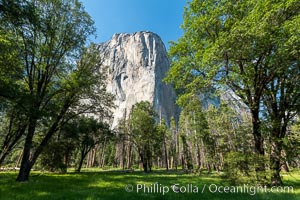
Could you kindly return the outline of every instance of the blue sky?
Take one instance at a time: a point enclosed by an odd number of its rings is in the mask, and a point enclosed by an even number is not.
[[[155,32],[160,36],[167,47],[169,41],[176,41],[183,33],[179,26],[182,24],[182,19],[184,8],[186,4],[186,0],[81,0],[86,10],[91,16],[95,22],[95,25],[97,29],[97,37],[93,42],[101,42],[109,40],[114,33],[130,33],[145,30]]]

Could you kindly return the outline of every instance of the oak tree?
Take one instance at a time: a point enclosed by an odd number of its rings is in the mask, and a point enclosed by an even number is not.
[[[279,90],[270,89],[274,84],[278,85],[276,79],[285,77],[289,77],[291,73],[299,74],[299,31],[295,28],[299,22],[299,1],[294,0],[284,1],[261,0],[257,1],[203,0],[196,0],[189,2],[185,10],[183,28],[184,34],[177,42],[173,42],[170,49],[170,54],[172,61],[172,66],[167,77],[167,81],[172,82],[183,94],[199,92],[201,88],[215,87],[220,88],[225,85],[235,92],[249,108],[252,116],[252,133],[254,138],[255,148],[257,159],[265,157],[264,141],[264,137],[261,130],[261,109],[265,98],[266,92],[276,94],[275,97],[280,96]],[[265,174],[265,165],[261,162],[256,168],[257,179],[260,183],[265,184],[267,180]],[[288,84],[284,84],[280,89],[290,91]],[[288,99],[292,102],[297,102],[293,100]],[[287,50],[292,47],[292,51]],[[292,96],[297,98],[297,94]],[[273,134],[276,138],[278,134]]]

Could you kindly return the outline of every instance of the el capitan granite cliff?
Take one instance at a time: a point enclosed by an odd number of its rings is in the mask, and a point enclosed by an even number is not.
[[[115,103],[116,107],[113,111],[113,118],[112,127],[116,127],[120,119],[129,116],[132,106],[136,103],[142,101],[148,101],[152,103],[157,113],[160,114],[168,123],[172,117],[177,117],[179,113],[179,110],[175,103],[176,99],[175,93],[172,87],[164,83],[163,79],[169,69],[170,65],[167,55],[166,49],[160,37],[155,33],[144,31],[128,34],[122,33],[113,35],[112,39],[104,43],[99,44],[100,55],[101,57],[101,65],[108,68],[108,77],[107,90],[116,96]]]

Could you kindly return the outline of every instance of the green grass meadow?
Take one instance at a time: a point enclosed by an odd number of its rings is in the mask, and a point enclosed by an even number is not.
[[[93,171],[89,170],[78,174],[74,173],[62,174],[56,174],[37,172],[33,172],[30,177],[30,181],[25,183],[17,183],[15,180],[18,172],[0,172],[0,199],[9,200],[15,200],[19,199],[30,200],[40,199],[44,200],[69,199],[82,199],[91,200],[114,199],[118,200],[129,199],[138,200],[145,199],[164,199],[175,200],[179,199],[200,200],[300,200],[300,173],[298,172],[283,174],[284,185],[293,186],[294,190],[292,193],[259,193],[254,195],[237,193],[211,193],[208,188],[211,183],[220,186],[230,185],[226,180],[222,179],[220,175],[216,174],[209,175],[205,174],[198,175],[194,174],[184,174],[181,172],[174,172],[156,171],[146,174],[140,171],[126,173],[121,171]],[[175,193],[170,188],[169,192],[163,195],[162,192],[143,193],[143,188],[137,192],[137,184],[143,184],[150,186],[156,183],[161,186],[170,186],[178,184],[187,188],[187,184],[198,187],[198,193],[187,192]],[[128,185],[129,190],[134,190],[129,192],[124,188]],[[202,191],[205,184],[204,192]]]

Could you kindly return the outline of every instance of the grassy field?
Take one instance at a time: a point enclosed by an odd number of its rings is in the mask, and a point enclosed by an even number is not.
[[[166,199],[175,200],[180,199],[223,200],[300,200],[300,172],[283,175],[285,184],[289,186],[293,186],[293,193],[280,193],[276,192],[262,193],[251,195],[248,193],[213,193],[209,191],[209,186],[211,190],[216,190],[215,185],[222,186],[226,185],[229,186],[231,185],[217,174],[207,175],[182,174],[181,172],[174,172],[156,171],[150,174],[146,174],[142,172],[132,172],[126,173],[119,171],[97,171],[88,171],[78,174],[73,173],[63,174],[56,174],[33,172],[28,183],[19,183],[15,182],[17,172],[0,172],[0,199],[11,200],[23,199],[27,200],[44,199],[42,200],[53,199],[85,199],[89,200],[100,199],[134,199],[138,200],[143,199]],[[181,192],[172,189],[175,183],[181,188]],[[144,188],[144,183],[148,188]],[[165,189],[165,195],[162,194]]]

